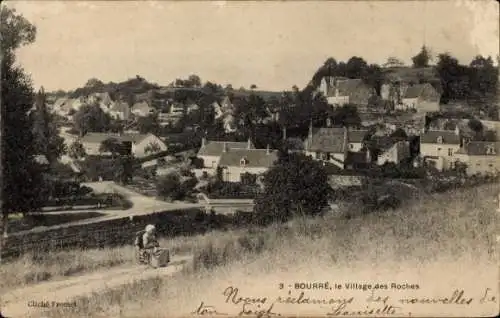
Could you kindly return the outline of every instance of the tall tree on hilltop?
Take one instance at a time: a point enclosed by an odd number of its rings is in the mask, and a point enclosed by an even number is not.
[[[413,66],[415,68],[421,68],[428,67],[430,62],[432,61],[432,58],[430,50],[424,45],[421,49],[419,53],[413,57],[412,56]]]
[[[1,27],[0,32],[2,40],[1,50],[2,54],[1,65],[1,88],[2,96],[1,100],[2,132],[2,190],[2,216],[0,224],[5,236],[7,232],[7,226],[8,214],[14,212],[28,212],[38,209],[41,201],[42,177],[40,167],[34,160],[35,150],[33,139],[33,127],[28,115],[28,111],[32,108],[34,101],[33,90],[30,79],[23,71],[21,67],[15,65],[15,51],[20,47],[34,42],[36,35],[36,27],[13,9],[1,5],[0,14]],[[0,235],[0,250],[3,245],[1,239],[4,235]]]
[[[365,73],[368,66],[367,62],[362,58],[361,57],[353,56],[348,61],[345,66],[345,74],[344,76],[351,78],[361,78]]]

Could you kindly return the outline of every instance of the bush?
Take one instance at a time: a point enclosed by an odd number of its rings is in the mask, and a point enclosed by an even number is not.
[[[175,173],[171,173],[166,175],[159,178],[157,182],[157,195],[165,199],[176,200],[181,196],[181,183],[179,175]]]
[[[225,198],[248,199],[254,199],[260,191],[260,187],[254,184],[252,185],[246,185],[241,183],[231,182],[224,182],[216,181],[208,184],[203,190],[210,198],[219,199]]]

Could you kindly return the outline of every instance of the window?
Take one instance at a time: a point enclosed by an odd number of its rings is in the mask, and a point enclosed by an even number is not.
[[[241,158],[240,160],[240,164],[241,166],[245,166],[247,163],[248,162],[246,158]]]
[[[349,144],[349,148],[352,149],[354,148],[354,145],[353,144]]]
[[[450,148],[448,150],[448,156],[452,156],[453,154],[453,150],[454,149]]]
[[[442,136],[439,136],[437,139],[437,143],[442,144],[443,143],[443,139]]]
[[[486,152],[488,155],[492,155],[496,154],[494,147],[490,146],[488,146],[486,150]]]

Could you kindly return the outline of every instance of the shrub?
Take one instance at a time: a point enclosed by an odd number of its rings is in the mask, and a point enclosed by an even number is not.
[[[176,200],[181,196],[181,183],[179,175],[175,173],[171,173],[166,175],[159,178],[157,182],[157,195],[165,199]]]

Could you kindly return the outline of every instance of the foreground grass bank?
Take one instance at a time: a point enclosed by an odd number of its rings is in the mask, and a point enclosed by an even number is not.
[[[202,237],[175,239],[166,244],[171,244],[181,250],[185,248],[195,253],[194,267],[173,278],[164,279],[156,278],[79,299],[76,310],[60,310],[50,312],[50,317],[112,316],[143,317],[162,317],[186,314],[193,310],[199,300],[221,290],[214,290],[214,286],[222,287],[240,281],[245,277],[260,280],[270,286],[269,279],[288,272],[290,278],[297,273],[313,273],[322,269],[326,272],[358,269],[370,274],[370,268],[396,267],[406,264],[415,268],[412,272],[416,273],[424,264],[451,264],[456,261],[462,264],[481,264],[496,261],[495,238],[499,230],[496,197],[500,189],[499,185],[486,185],[480,187],[421,197],[410,206],[390,211],[356,217],[349,220],[336,218],[332,215],[310,219],[297,219],[282,225],[274,225],[264,229],[251,229],[236,232],[214,233]]]

